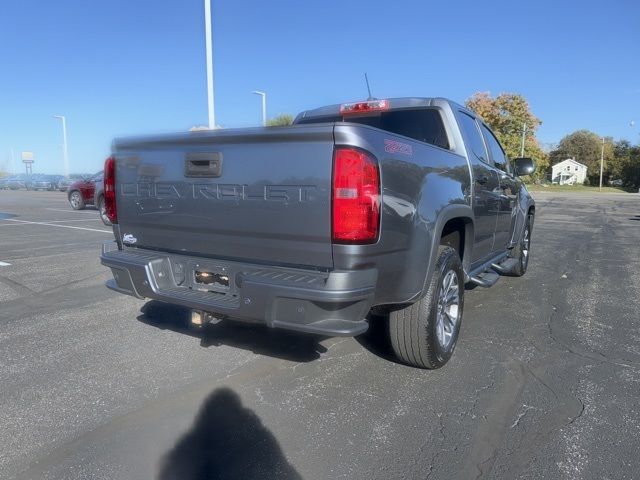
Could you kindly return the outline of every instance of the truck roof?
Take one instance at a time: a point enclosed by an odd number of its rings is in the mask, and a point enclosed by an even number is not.
[[[388,110],[427,107],[442,107],[447,105],[453,108],[459,108],[466,111],[466,108],[448,99],[440,97],[398,97],[385,99],[389,104]],[[303,119],[315,118],[320,117],[325,117],[329,118],[341,115],[340,110],[341,104],[332,104],[334,105],[323,106],[318,108],[302,111],[295,119],[294,123],[297,123]]]

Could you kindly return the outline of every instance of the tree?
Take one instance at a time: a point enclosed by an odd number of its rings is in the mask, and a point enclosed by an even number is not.
[[[542,122],[531,112],[530,107],[525,97],[519,94],[503,93],[494,98],[487,92],[478,92],[466,100],[466,106],[478,114],[483,121],[487,124],[496,135],[510,158],[516,158],[521,156],[521,146],[523,129],[526,124],[524,156],[533,158],[537,166],[535,177],[539,178],[544,176],[549,166],[549,158],[539,145],[535,135],[538,128]]]
[[[587,166],[587,176],[591,184],[595,185],[599,184],[600,170],[600,163],[602,148],[602,137],[595,133],[587,130],[578,130],[562,138],[557,148],[550,153],[551,165],[555,164],[568,158],[572,158],[577,161]],[[610,165],[614,157],[614,150],[613,139],[607,138],[604,145],[604,171],[603,176],[605,180],[609,178],[610,174]]]
[[[610,179],[621,180],[624,186],[636,188],[640,187],[640,146],[632,146],[629,141],[623,139],[616,141],[613,145],[613,157],[609,164],[609,171]]]
[[[281,114],[267,121],[267,126],[285,126],[292,125],[294,120],[293,116],[289,114]]]

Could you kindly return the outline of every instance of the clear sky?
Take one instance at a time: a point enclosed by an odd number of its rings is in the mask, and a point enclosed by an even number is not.
[[[216,123],[226,127],[255,126],[261,121],[260,98],[250,92],[261,89],[268,93],[268,116],[367,97],[362,72],[368,72],[374,96],[446,96],[461,103],[476,91],[523,93],[529,100],[534,113],[545,122],[538,132],[541,142],[555,142],[575,129],[587,128],[606,135],[640,141],[640,4],[639,0],[581,1],[503,1],[497,2],[333,0],[213,0]],[[59,114],[67,117],[71,172],[99,171],[114,136],[182,130],[207,121],[204,41],[203,0],[54,0],[3,0],[0,17],[0,166],[10,167],[10,148],[16,153],[13,170],[22,169],[18,152],[31,149],[35,154],[34,172],[62,173],[62,125],[50,115]]]

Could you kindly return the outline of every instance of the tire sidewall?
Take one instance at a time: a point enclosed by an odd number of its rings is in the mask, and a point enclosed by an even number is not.
[[[533,219],[533,215],[528,215],[525,222],[522,232],[521,240],[520,241],[515,249],[515,253],[514,257],[518,260],[517,268],[511,273],[515,276],[521,276],[525,274],[528,268],[528,264],[530,263],[531,251],[531,242]],[[526,263],[524,263],[524,258],[523,245],[525,234],[528,229],[528,254]]]
[[[84,201],[80,192],[76,190],[72,191],[69,195],[69,202],[73,209],[76,210],[82,210],[85,206]],[[77,205],[74,205],[71,199],[76,193],[79,197],[79,201]]]
[[[453,248],[446,248],[439,255],[434,274],[429,289],[429,307],[428,318],[426,319],[427,341],[435,355],[435,363],[434,367],[439,367],[445,364],[452,356],[456,346],[459,337],[463,315],[464,307],[464,275],[461,262],[458,254]],[[456,273],[458,281],[459,309],[458,319],[455,331],[450,344],[446,349],[438,342],[437,331],[438,300],[443,287],[442,283],[447,273],[452,270]]]
[[[103,223],[107,226],[112,226],[112,224],[108,218],[106,214],[106,209],[103,213],[104,205],[104,196],[100,195],[102,196],[99,196],[97,202],[97,206],[99,213],[99,215]]]

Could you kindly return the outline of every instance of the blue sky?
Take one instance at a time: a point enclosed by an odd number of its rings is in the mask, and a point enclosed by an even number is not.
[[[362,72],[368,72],[374,95],[381,98],[396,96],[444,96],[462,102],[476,91],[523,93],[528,99],[535,114],[545,122],[538,133],[541,142],[556,142],[565,134],[584,127],[605,135],[640,141],[640,2],[633,0],[606,1],[467,2],[343,0],[296,1],[213,0],[216,122],[226,127],[255,126],[261,121],[260,99],[250,91],[261,90],[268,92],[268,114],[291,113],[329,103],[363,99],[366,95]],[[62,173],[61,125],[51,114],[67,116],[71,172],[99,171],[114,136],[182,130],[207,121],[204,40],[203,0],[117,0],[90,2],[84,0],[4,1],[0,18],[0,167],[10,167],[10,148],[15,152],[14,170],[20,168],[19,151],[32,150],[35,154],[34,172]]]

